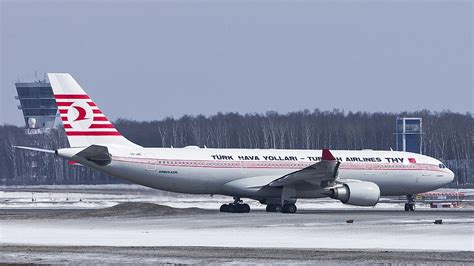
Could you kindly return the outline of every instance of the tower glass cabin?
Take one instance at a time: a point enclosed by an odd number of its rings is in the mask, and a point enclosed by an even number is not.
[[[58,109],[56,105],[51,85],[44,81],[40,81],[36,82],[29,82],[15,83],[18,96],[14,98],[20,101],[19,109],[22,110],[25,122],[27,133],[42,133],[54,127],[55,127],[56,118]]]
[[[396,147],[398,151],[403,151],[417,153],[422,154],[423,134],[422,129],[422,118],[404,118],[406,117],[400,118],[400,117],[396,119]]]

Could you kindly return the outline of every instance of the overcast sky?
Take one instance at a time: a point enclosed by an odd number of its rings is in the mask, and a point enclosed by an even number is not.
[[[41,78],[45,72],[70,72],[106,114],[114,120],[120,117],[141,120],[160,119],[169,116],[178,117],[185,114],[211,114],[234,111],[244,113],[273,111],[284,112],[319,108],[323,110],[338,108],[348,111],[387,111],[391,112],[426,109],[438,111],[448,109],[462,113],[473,110],[473,1],[199,1],[1,1],[1,61],[0,122],[21,125],[23,121],[21,113],[16,107],[14,82],[32,80],[36,71]]]

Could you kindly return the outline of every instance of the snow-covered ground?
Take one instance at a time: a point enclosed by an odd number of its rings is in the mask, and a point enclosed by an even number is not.
[[[402,204],[379,204],[373,208],[365,208],[343,205],[338,201],[329,199],[309,200],[298,200],[298,208],[303,211],[296,214],[267,213],[263,211],[264,206],[255,201],[248,201],[255,211],[247,214],[218,213],[219,204],[230,202],[232,198],[221,196],[185,195],[162,192],[137,186],[121,185],[107,185],[105,186],[59,186],[0,188],[0,244],[6,245],[115,246],[207,246],[230,247],[308,248],[390,250],[474,251],[474,209],[463,209],[437,210],[421,206],[415,213],[402,211]],[[109,216],[88,216],[86,213],[96,208],[108,207],[125,202],[131,202],[130,208],[141,206],[139,202],[147,202],[179,208],[199,207],[210,211],[191,212],[181,211],[179,215],[149,215],[127,216],[120,213]],[[47,213],[54,209],[51,217],[35,216],[19,218],[16,214]],[[57,209],[81,215],[63,218],[54,215]],[[443,219],[443,224],[437,225],[433,223],[435,219]],[[345,222],[352,219],[355,223],[349,224]]]
[[[234,214],[214,212],[200,214],[148,217],[103,217],[99,218],[87,217],[72,219],[58,219],[53,216],[49,219],[12,219],[0,220],[0,244],[8,245],[81,246],[207,246],[230,247],[305,248],[393,250],[474,251],[474,221],[473,212],[453,211],[439,213],[431,211],[421,211],[414,215],[399,211],[344,211],[319,211],[292,215],[277,213],[254,212],[249,214]],[[432,222],[439,218],[443,219],[443,224],[437,225]],[[346,224],[347,219],[354,219],[354,223]]]

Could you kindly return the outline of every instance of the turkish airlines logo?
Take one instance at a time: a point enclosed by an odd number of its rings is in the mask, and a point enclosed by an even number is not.
[[[71,106],[77,110],[78,114],[77,118],[73,120],[73,122],[83,120],[88,119],[90,118],[86,118],[86,113],[87,113],[85,109],[79,106]]]
[[[83,101],[79,102],[75,102],[69,107],[67,115],[68,121],[74,129],[88,129],[91,125],[93,121],[93,112],[91,108],[87,102],[81,102]]]

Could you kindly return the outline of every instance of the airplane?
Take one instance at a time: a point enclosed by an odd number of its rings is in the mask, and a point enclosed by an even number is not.
[[[145,148],[130,141],[121,134],[84,91],[71,75],[66,73],[47,73],[51,84],[59,112],[70,147],[50,150],[31,147],[15,146],[17,148],[49,153],[71,161],[72,163],[90,167],[109,175],[152,188],[174,192],[196,194],[224,195],[233,197],[233,202],[220,206],[220,212],[248,213],[251,207],[240,199],[245,198],[254,199],[265,205],[267,212],[295,213],[297,199],[329,197],[340,201],[345,204],[359,206],[375,206],[381,196],[406,196],[405,211],[415,211],[415,194],[434,190],[453,181],[454,173],[438,160],[427,156],[408,152],[373,150],[328,150],[246,149],[219,149],[190,146],[182,148]]]

